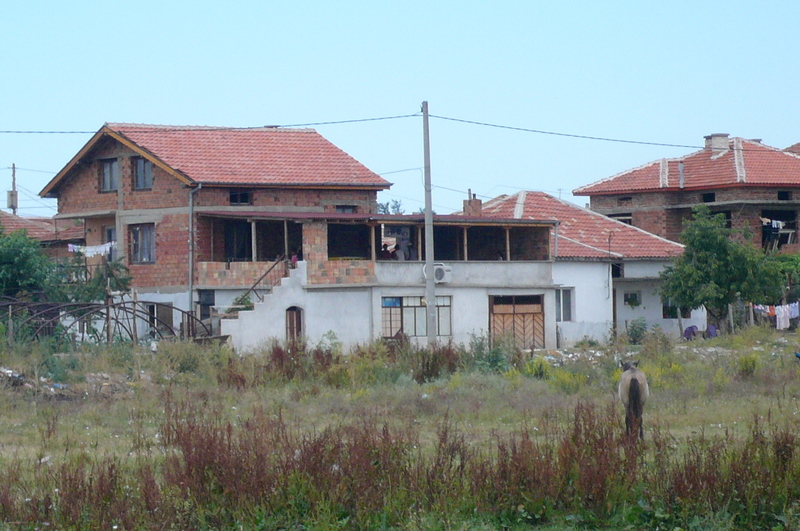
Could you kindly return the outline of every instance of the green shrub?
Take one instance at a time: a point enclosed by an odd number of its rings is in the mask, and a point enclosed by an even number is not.
[[[557,367],[552,371],[552,375],[548,382],[560,391],[569,394],[576,394],[587,382],[589,377],[585,374],[575,373],[563,368]]]
[[[527,361],[524,366],[523,370],[523,374],[530,377],[542,380],[550,379],[553,369],[550,363],[541,356],[537,356]]]
[[[647,330],[647,321],[643,318],[637,318],[630,321],[627,325],[627,334],[631,344],[637,345],[641,344],[645,337]]]
[[[736,361],[736,372],[739,378],[750,378],[755,374],[759,361],[759,356],[755,353],[746,353],[739,356]]]

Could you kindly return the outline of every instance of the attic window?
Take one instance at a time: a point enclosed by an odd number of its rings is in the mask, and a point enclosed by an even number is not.
[[[624,206],[631,205],[632,203],[632,197],[630,196],[624,196],[626,197],[621,197],[617,198],[617,205],[620,206]]]
[[[608,217],[627,224],[632,225],[632,213],[628,212],[629,213],[610,214]]]
[[[624,263],[611,263],[611,270],[612,278],[624,278]]]
[[[141,157],[135,157],[133,160],[135,176],[134,181],[134,187],[138,190],[148,190],[152,188],[153,184],[153,165],[151,161]]]
[[[230,205],[252,205],[252,192],[248,190],[249,191],[237,190],[230,190]]]
[[[355,205],[336,205],[336,213],[352,214],[356,214],[357,209]]]
[[[777,199],[781,201],[789,201],[792,199],[792,195],[791,191],[778,191],[777,194]]]
[[[100,190],[103,192],[109,192],[118,190],[119,180],[119,163],[117,159],[106,159],[101,161],[100,176],[101,184]]]
[[[705,203],[711,203],[715,202],[715,193],[711,192],[712,193],[703,193],[702,196],[702,201]]]

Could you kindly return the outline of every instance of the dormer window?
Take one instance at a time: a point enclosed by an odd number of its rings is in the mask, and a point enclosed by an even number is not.
[[[230,205],[252,205],[252,192],[248,190],[230,190]]]
[[[105,159],[100,161],[101,164],[100,187],[101,192],[110,192],[118,190],[119,184],[119,163],[117,159]]]

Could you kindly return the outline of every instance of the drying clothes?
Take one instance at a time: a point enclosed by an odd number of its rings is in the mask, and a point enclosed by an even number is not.
[[[116,242],[109,242],[104,244],[91,246],[82,246],[80,245],[68,244],[68,250],[71,252],[79,252],[87,257],[91,257],[99,255],[106,255],[116,246]]]

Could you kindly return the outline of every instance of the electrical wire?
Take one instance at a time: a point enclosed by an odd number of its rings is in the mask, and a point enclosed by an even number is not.
[[[674,147],[694,149],[702,148],[702,146],[639,141],[601,137],[548,131],[495,124],[435,115],[428,115],[432,118],[487,127],[541,134],[566,137],[590,140],[655,146],[668,147]]]

